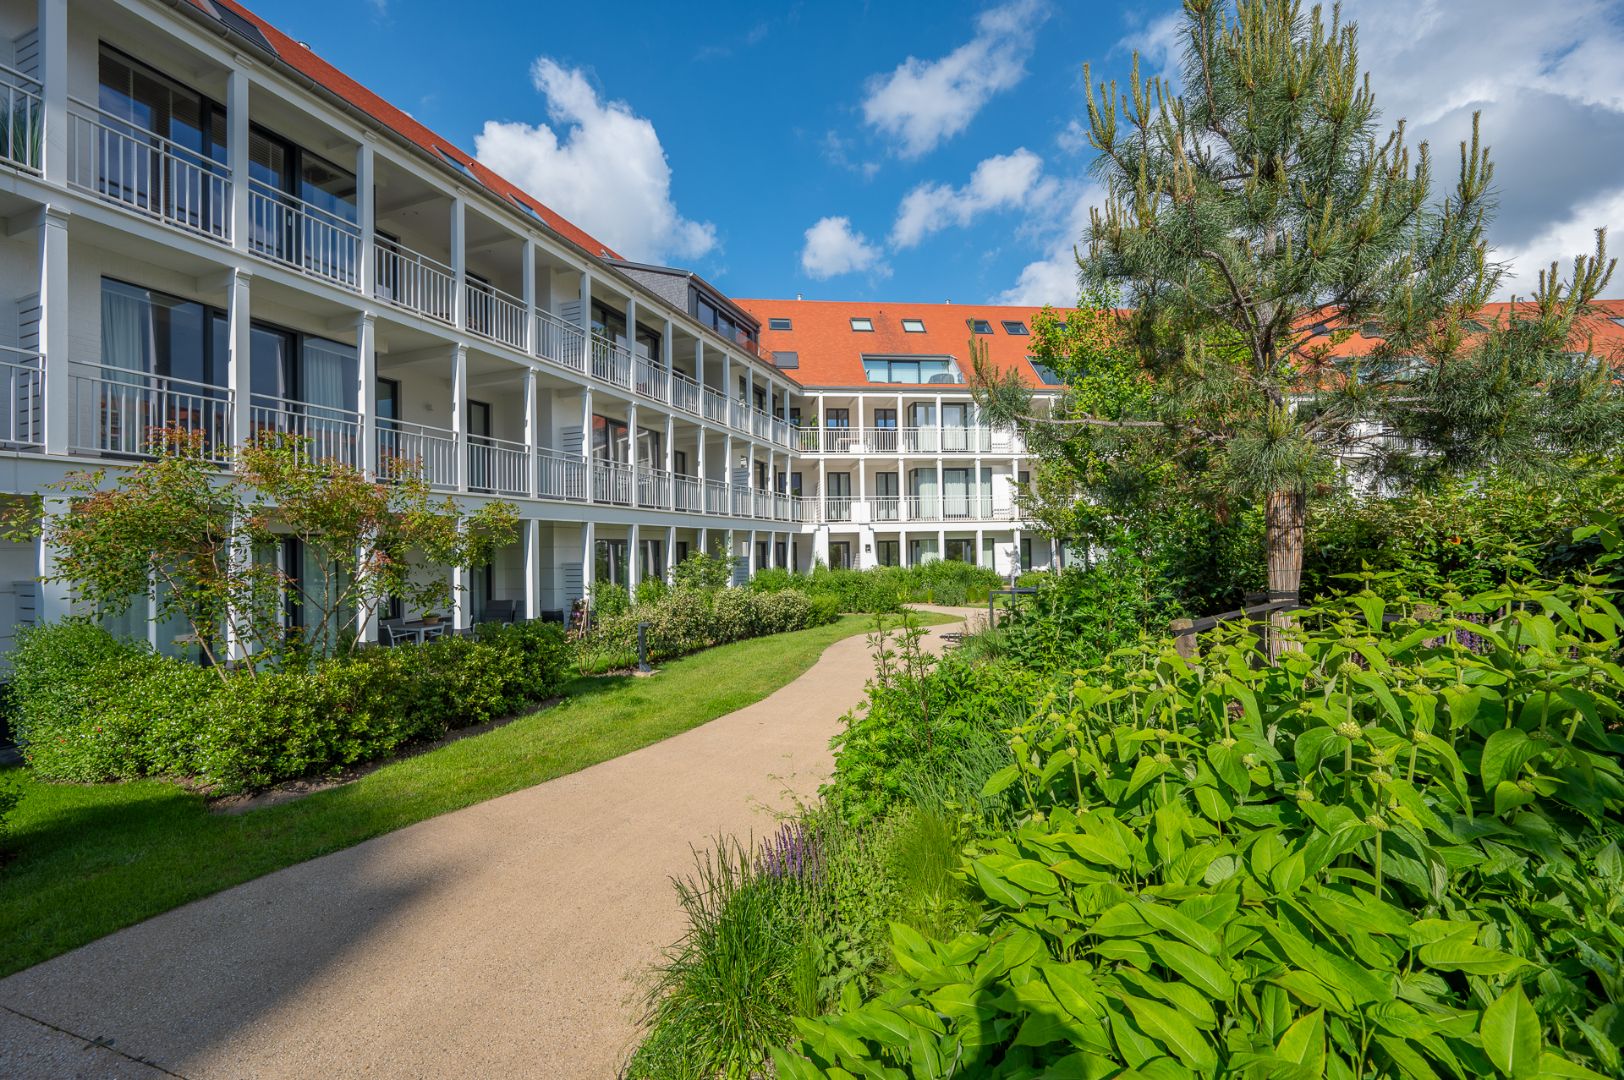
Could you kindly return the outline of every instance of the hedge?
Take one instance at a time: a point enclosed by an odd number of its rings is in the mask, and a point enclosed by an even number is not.
[[[628,665],[636,660],[638,624],[647,623],[646,638],[649,660],[672,659],[716,645],[827,624],[837,620],[840,609],[827,598],[810,598],[797,592],[763,593],[733,587],[720,589],[676,588],[629,608],[605,614],[600,606],[597,622],[579,639],[585,666],[602,669]]]
[[[91,782],[152,776],[185,777],[220,793],[260,788],[286,779],[339,770],[390,755],[403,745],[513,713],[554,694],[563,683],[569,649],[559,627],[534,624],[480,626],[473,638],[451,638],[411,648],[373,649],[320,662],[309,668],[233,672],[226,676],[154,652],[144,644],[117,638],[86,620],[68,620],[22,631],[14,654],[10,701],[13,727],[26,761],[40,779]]]

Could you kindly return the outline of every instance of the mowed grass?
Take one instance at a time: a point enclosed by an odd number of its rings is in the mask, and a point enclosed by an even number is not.
[[[851,615],[828,626],[732,644],[667,663],[655,677],[595,676],[571,680],[560,703],[497,728],[385,766],[352,783],[237,815],[211,813],[201,796],[158,780],[104,785],[58,785],[33,782],[24,770],[8,770],[24,788],[8,846],[16,855],[0,869],[0,976],[20,970],[140,920],[280,868],[339,849],[419,821],[576,771],[666,738],[758,701],[805,672],[831,642],[872,628],[873,617]],[[946,622],[944,617],[921,614],[920,622]]]

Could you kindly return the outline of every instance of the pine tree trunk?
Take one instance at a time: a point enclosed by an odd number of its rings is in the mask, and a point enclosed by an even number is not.
[[[1285,594],[1295,598],[1299,593],[1303,559],[1305,504],[1304,494],[1299,491],[1282,490],[1269,493],[1266,505],[1266,551],[1270,600]],[[1269,636],[1269,656],[1274,659],[1290,646],[1281,632],[1292,625],[1291,615],[1277,614],[1271,619],[1274,629]]]

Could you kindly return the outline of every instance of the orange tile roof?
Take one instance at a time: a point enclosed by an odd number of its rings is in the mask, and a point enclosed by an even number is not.
[[[1624,325],[1615,320],[1624,319],[1624,299],[1595,301],[1593,312],[1576,320],[1571,346],[1574,351],[1590,350],[1603,360],[1616,366],[1624,363]],[[1311,347],[1322,348],[1327,358],[1342,358],[1362,355],[1375,347],[1381,340],[1379,335],[1368,337],[1360,330],[1341,341],[1332,343],[1328,338],[1310,342]],[[1477,319],[1485,328],[1504,324],[1513,307],[1511,303],[1500,302],[1484,305]],[[1520,300],[1514,307],[1527,316],[1534,313],[1534,304]],[[1310,318],[1304,321],[1311,326],[1316,319]]]
[[[764,350],[797,352],[799,367],[789,370],[804,387],[862,387],[888,385],[868,382],[863,370],[863,356],[952,356],[965,376],[969,373],[971,328],[966,320],[985,319],[992,323],[994,333],[976,337],[987,345],[989,358],[997,370],[1015,370],[1029,387],[1043,385],[1027,361],[1032,338],[1006,334],[1001,322],[1015,319],[1030,327],[1031,318],[1041,307],[980,304],[916,303],[735,299],[735,303],[761,322],[760,340]],[[860,316],[872,320],[873,332],[852,331],[849,320]],[[903,319],[919,319],[925,324],[923,334],[903,331]],[[792,330],[771,330],[770,318],[790,317]]]
[[[467,165],[477,179],[501,200],[517,197],[537,211],[544,223],[569,241],[585,249],[591,256],[619,257],[617,253],[536,198],[478,162],[456,146],[325,61],[311,49],[282,32],[234,0],[191,0],[193,5],[210,17],[209,2],[237,13],[261,31],[284,63],[372,118],[376,122],[419,147],[434,158],[438,150]]]

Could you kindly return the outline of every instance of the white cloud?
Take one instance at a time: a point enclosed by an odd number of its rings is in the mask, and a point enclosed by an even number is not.
[[[881,261],[881,249],[852,229],[850,219],[843,216],[827,216],[806,230],[801,262],[803,270],[810,276],[820,280],[847,273],[873,270],[884,275],[890,271]]]
[[[993,298],[999,304],[1035,306],[1050,304],[1058,307],[1076,305],[1080,294],[1076,249],[1089,222],[1089,209],[1103,201],[1103,193],[1097,184],[1085,181],[1072,181],[1052,185],[1045,190],[1043,198],[1031,207],[1025,231],[1037,238],[1043,255],[1022,268],[1014,285]]]
[[[1050,14],[1045,0],[1011,0],[980,14],[973,39],[939,59],[928,61],[910,56],[891,73],[870,78],[863,107],[865,121],[879,131],[900,140],[898,151],[903,157],[918,157],[963,130],[991,97],[1016,85],[1026,75],[1025,63],[1032,50],[1037,29]]]
[[[914,188],[902,200],[890,237],[891,247],[900,250],[915,246],[927,236],[950,226],[966,227],[977,214],[990,210],[1017,208],[1024,205],[1042,184],[1042,159],[1024,147],[1007,154],[991,157],[979,163],[967,184],[959,188],[937,183],[925,183]]]
[[[1574,256],[1593,254],[1595,249],[1595,231],[1597,227],[1624,224],[1624,189],[1610,192],[1576,207],[1562,219],[1552,222],[1522,245],[1499,249],[1497,259],[1510,263],[1510,272],[1502,282],[1501,291],[1503,298],[1512,295],[1527,299],[1537,287],[1540,271],[1549,271],[1552,261],[1556,262],[1559,277],[1564,278],[1572,272]],[[1609,228],[1609,251],[1616,251],[1624,236],[1624,228]],[[1624,282],[1616,274],[1607,292],[1612,295],[1619,295]]]
[[[548,116],[554,125],[488,121],[475,140],[476,157],[630,259],[653,261],[699,258],[716,247],[715,226],[684,218],[672,200],[670,166],[652,122],[635,114],[626,102],[602,100],[580,69],[569,69],[543,56],[531,65],[532,82],[547,100]]]

